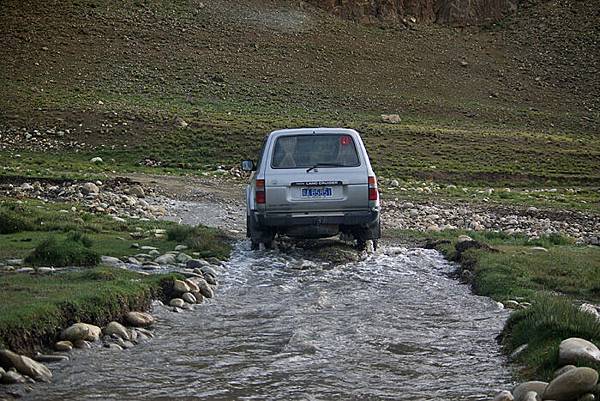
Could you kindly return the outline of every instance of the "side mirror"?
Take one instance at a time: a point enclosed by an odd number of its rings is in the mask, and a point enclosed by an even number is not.
[[[248,171],[248,172],[257,170],[256,169],[256,167],[253,161],[251,160],[243,160],[241,164],[241,169],[244,171]]]

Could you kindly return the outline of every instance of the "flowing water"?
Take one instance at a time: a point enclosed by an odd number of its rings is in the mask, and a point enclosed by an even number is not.
[[[54,365],[54,384],[37,386],[25,399],[62,400],[193,400],[490,400],[496,389],[510,387],[511,374],[495,340],[507,315],[493,300],[472,295],[468,287],[449,277],[454,268],[435,251],[385,247],[365,260],[333,268],[274,251],[252,253],[242,241],[222,272],[216,298],[183,313],[173,313],[167,307],[155,306],[154,313],[158,319],[153,340],[121,352],[100,348],[74,352],[72,361]]]

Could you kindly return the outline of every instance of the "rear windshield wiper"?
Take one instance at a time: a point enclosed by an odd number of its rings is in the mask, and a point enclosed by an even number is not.
[[[337,163],[318,163],[314,165],[306,170],[307,173],[317,168],[318,167],[346,167],[346,165]]]

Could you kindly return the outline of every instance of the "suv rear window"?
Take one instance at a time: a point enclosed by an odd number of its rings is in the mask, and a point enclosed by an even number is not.
[[[352,136],[344,134],[314,134],[310,135],[292,135],[279,137],[276,141],[271,164],[273,168],[306,168],[318,165],[337,167],[355,167],[360,165],[356,147]]]

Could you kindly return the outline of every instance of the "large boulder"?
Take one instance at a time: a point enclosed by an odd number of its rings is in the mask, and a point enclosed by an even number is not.
[[[131,311],[126,314],[125,318],[128,324],[135,327],[148,327],[154,324],[154,317],[149,314],[143,312],[139,312]]]
[[[585,362],[600,363],[600,351],[596,345],[584,339],[573,337],[560,342],[559,351],[559,365],[565,365],[570,364],[577,365],[578,362]]]
[[[97,341],[101,335],[101,331],[100,327],[94,325],[83,323],[76,323],[61,332],[61,339],[69,341],[74,342],[81,340],[92,341]]]
[[[540,395],[544,394],[545,389],[548,385],[548,383],[540,381],[528,381],[530,382],[525,382],[518,385],[513,389],[512,393],[515,401],[525,401],[528,392],[534,392]]]
[[[46,366],[41,363],[37,362],[30,358],[22,355],[20,355],[8,350],[0,350],[0,365],[6,368],[14,367],[19,373],[30,377],[37,381],[49,382],[52,377],[52,373]]]
[[[197,278],[193,280],[197,285],[199,289],[199,291],[204,297],[208,298],[212,298],[214,295],[212,288],[210,286],[207,281],[201,278]]]
[[[593,369],[585,367],[580,367],[568,371],[560,375],[550,382],[551,383],[547,386],[543,395],[543,400],[568,401],[573,400],[587,393],[593,391],[598,381],[598,373]]]
[[[126,327],[119,323],[115,321],[114,321],[112,322],[111,322],[105,327],[103,331],[105,335],[111,336],[115,335],[123,339],[124,340],[130,340],[130,336],[129,332]]]

